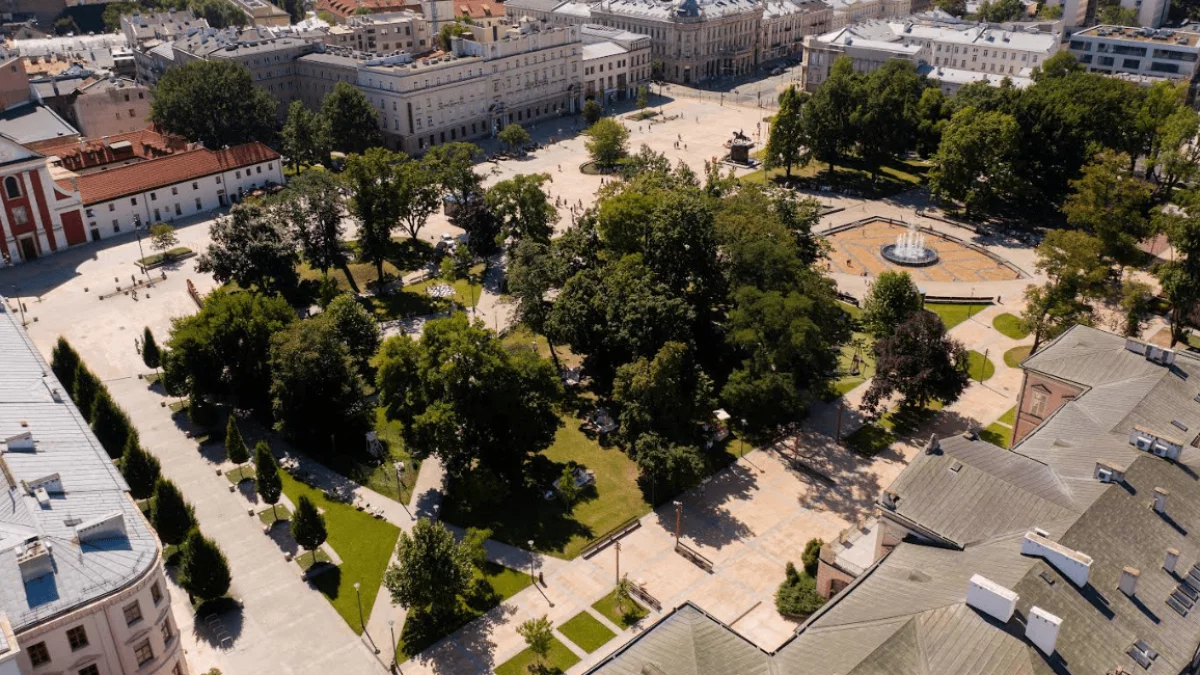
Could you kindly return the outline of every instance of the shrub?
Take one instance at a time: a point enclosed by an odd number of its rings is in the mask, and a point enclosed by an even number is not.
[[[93,417],[93,409],[96,398],[102,388],[102,384],[81,361],[77,366],[74,377],[74,385],[72,391],[72,397],[81,414],[90,422]]]
[[[192,596],[207,600],[223,597],[228,591],[231,579],[227,561],[217,544],[203,536],[198,530],[193,529],[188,535],[183,548],[179,572],[179,580],[182,587]]]
[[[52,351],[51,366],[52,370],[63,386],[68,396],[74,392],[75,374],[82,359],[65,338],[60,337]]]
[[[150,522],[164,543],[172,545],[180,545],[195,524],[193,509],[184,499],[178,488],[169,480],[160,478],[155,486],[153,506],[151,511]]]
[[[801,575],[790,561],[786,569],[787,578],[779,587],[776,594],[776,608],[785,617],[800,618],[808,616],[824,604],[824,599],[817,594],[814,579],[807,575]]]
[[[137,434],[125,412],[114,402],[107,392],[103,390],[96,398],[93,409],[91,426],[97,438],[111,458],[116,459],[120,458],[127,444],[131,438],[136,439]]]
[[[806,574],[815,578],[817,574],[820,551],[824,543],[820,538],[814,538],[807,542],[806,546],[802,555],[802,563]]]
[[[131,495],[137,499],[145,499],[150,497],[161,474],[160,465],[157,459],[141,447],[135,435],[131,435],[128,440],[121,461],[121,473],[129,486]]]

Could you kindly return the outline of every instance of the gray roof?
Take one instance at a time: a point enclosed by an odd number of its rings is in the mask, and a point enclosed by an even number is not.
[[[10,137],[22,144],[44,140],[79,135],[78,131],[49,108],[34,103],[30,103],[0,112],[0,133]]]
[[[0,489],[8,490],[8,498],[0,500],[0,611],[7,615],[16,631],[50,619],[122,589],[159,562],[159,544],[127,492],[128,487],[70,399],[54,400],[54,391],[63,389],[4,302],[0,302],[0,401],[0,441],[29,431],[35,442],[34,451],[3,448],[0,460],[16,486],[10,487],[6,476],[0,480]],[[51,547],[53,572],[24,581],[17,560],[18,551],[32,539]],[[126,531],[125,536],[108,536],[80,543],[75,524],[119,513]],[[51,492],[45,507],[23,485],[56,473],[60,476],[62,492]]]
[[[657,675],[767,675],[771,674],[769,656],[726,626],[690,603],[686,603],[665,616],[651,628],[588,672],[595,675],[643,675],[648,672]]]

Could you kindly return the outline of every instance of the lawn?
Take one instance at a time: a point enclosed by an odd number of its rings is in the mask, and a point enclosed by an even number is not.
[[[265,525],[273,525],[277,522],[285,522],[290,519],[291,513],[285,504],[277,504],[274,509],[268,508],[260,512],[258,516],[261,522]]]
[[[838,165],[833,176],[828,173],[828,165],[813,162],[803,166],[792,166],[792,182],[803,187],[831,186],[837,188],[854,190],[871,195],[881,196],[893,194],[911,189],[922,184],[930,164],[916,159],[883,166],[877,182],[873,182],[868,167],[851,158],[845,166]],[[758,170],[744,176],[741,180],[745,182],[764,184],[787,184],[785,168]]]
[[[402,656],[401,661],[422,651],[531,585],[532,581],[528,573],[510,569],[488,561],[482,570],[475,568],[472,585],[465,596],[460,596],[458,612],[441,626],[428,621],[428,614],[409,613],[397,645],[397,653]]]
[[[1007,351],[1003,357],[1005,362],[1009,367],[1016,368],[1020,366],[1020,363],[1030,355],[1032,348],[1031,346],[1018,346]]]
[[[192,253],[192,249],[185,247],[175,247],[163,253],[156,253],[137,260],[135,264],[144,268],[150,266],[158,265],[166,259],[168,261],[187,254]]]
[[[983,354],[973,350],[967,351],[968,363],[968,374],[971,379],[978,382],[986,381],[994,375],[995,371],[995,367],[991,360]]]
[[[1005,449],[1009,449],[1013,428],[997,423],[993,423],[980,432],[980,438],[987,442]]]
[[[240,484],[243,481],[255,479],[255,470],[253,464],[247,464],[238,467],[230,471],[225,472],[226,478],[234,485]]]
[[[433,246],[422,240],[414,240],[406,237],[393,240],[385,256],[383,267],[385,278],[400,278],[404,273],[419,269],[428,262],[433,252]],[[338,269],[330,270],[330,276],[337,284],[339,289],[345,292],[364,292],[368,290],[368,285],[377,282],[378,273],[374,263],[359,260],[356,241],[349,241],[347,245],[350,262]],[[321,271],[313,268],[303,261],[297,268],[302,281],[319,281],[322,276]]]
[[[412,458],[406,450],[401,434],[400,422],[385,419],[383,408],[376,408],[374,429],[384,449],[385,461],[380,461],[355,448],[353,452],[348,451],[323,455],[321,460],[326,466],[348,478],[385,496],[404,503],[409,501],[420,470],[420,462]],[[403,461],[405,466],[403,489],[396,481],[394,466],[397,461]]]
[[[1015,422],[1016,410],[1015,406],[1001,416],[998,421],[1011,427]]]
[[[322,549],[317,549],[314,556],[312,552],[300,550],[294,560],[302,571],[307,571],[312,567],[320,563],[330,563],[331,561],[328,555]],[[330,570],[325,572],[327,574],[334,572]]]
[[[592,653],[615,637],[615,633],[585,610],[559,627],[559,631],[573,643],[588,653]]]
[[[944,406],[939,402],[935,401],[925,408],[900,408],[886,413],[877,421],[868,423],[843,438],[846,446],[858,453],[868,457],[872,457],[887,449],[901,437],[914,432]]]
[[[1029,331],[1022,326],[1020,318],[1014,315],[1007,313],[1003,313],[994,318],[993,323],[993,327],[1002,334],[1013,339],[1022,339],[1029,335]]]
[[[620,628],[625,629],[630,628],[649,613],[635,601],[629,600],[625,612],[621,612],[617,605],[615,589],[592,605],[594,609]]]
[[[527,675],[531,672],[536,672],[540,675],[561,675],[581,660],[558,639],[552,637],[549,652],[544,663],[538,671],[531,671],[531,666],[536,663],[537,658],[530,649],[526,649],[495,669],[496,675]]]
[[[866,333],[854,332],[850,341],[841,347],[838,360],[838,372],[846,373],[833,382],[833,387],[838,396],[843,395],[865,382],[875,374],[874,338]],[[854,366],[854,357],[857,353],[859,360],[859,374],[852,374]]]
[[[484,271],[484,266],[481,262],[470,269],[471,283],[466,279],[459,279],[451,283],[439,278],[433,278],[404,287],[405,293],[413,293],[427,296],[427,288],[445,284],[452,286],[454,290],[453,300],[463,307],[470,308],[476,305],[482,292],[482,286],[479,281]]]
[[[567,559],[576,557],[587,544],[629,519],[649,512],[650,506],[637,483],[638,471],[636,464],[617,447],[605,448],[580,430],[580,421],[569,414],[562,414],[563,425],[558,429],[554,443],[534,459],[528,472],[532,485],[511,487],[501,509],[492,504],[463,500],[463,490],[451,490],[442,508],[443,518],[463,527],[491,528],[496,539],[524,547],[532,539],[536,551]],[[596,482],[569,511],[560,499],[545,500],[542,495],[549,485],[560,476],[567,461],[573,461],[596,474]]]
[[[341,565],[316,577],[311,583],[324,594],[342,617],[357,634],[362,632],[354,584],[361,583],[362,616],[369,616],[382,583],[385,571],[399,535],[399,528],[383,520],[378,520],[348,504],[327,499],[322,492],[298,481],[285,471],[280,471],[283,491],[293,503],[297,503],[301,495],[306,496],[323,512],[328,533],[327,543],[335,550],[342,561]]]
[[[924,308],[940,316],[947,330],[949,330],[983,310],[991,306],[987,303],[927,303]]]

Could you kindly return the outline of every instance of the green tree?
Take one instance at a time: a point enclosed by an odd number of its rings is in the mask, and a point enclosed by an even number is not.
[[[179,241],[174,229],[171,225],[164,223],[158,223],[151,226],[149,231],[151,244],[151,248],[157,251],[162,255],[164,260],[170,260],[169,251],[174,247],[178,245]]]
[[[507,351],[496,336],[478,323],[471,325],[462,313],[453,316],[428,322],[419,342],[398,336],[385,340],[376,361],[378,394],[389,419],[401,420],[407,446],[418,459],[436,453],[450,477],[461,477],[476,465],[510,479],[518,477],[527,457],[550,446],[560,421],[554,409],[563,392],[554,366],[530,350]]]
[[[141,10],[140,5],[135,2],[114,2],[106,4],[102,15],[102,19],[106,32],[116,33],[121,31],[121,17],[132,14]]]
[[[515,301],[515,320],[524,324],[537,333],[544,334],[552,305],[546,298],[550,291],[564,282],[567,273],[565,265],[555,253],[556,248],[553,243],[549,244],[531,240],[522,240],[510,249],[507,276],[508,293]],[[551,340],[550,348],[552,358],[557,359]]]
[[[250,460],[249,449],[244,440],[234,415],[230,414],[228,417],[225,439],[225,443],[226,459],[239,466]]]
[[[619,408],[620,433],[631,447],[642,434],[655,433],[669,441],[687,443],[700,441],[700,425],[710,419],[715,405],[712,380],[702,371],[685,343],[667,342],[651,360],[644,357],[617,369],[612,398]]]
[[[277,519],[276,505],[282,493],[282,483],[277,462],[268,444],[264,441],[259,441],[255,447],[255,488],[258,495],[264,502],[271,505],[273,520]]]
[[[168,342],[169,354],[167,369],[195,404],[207,397],[229,397],[240,407],[265,410],[270,401],[269,392],[270,382],[269,359],[271,336],[295,319],[295,313],[285,300],[280,297],[249,293],[231,293],[218,289],[206,296],[200,313],[174,320]]]
[[[379,325],[374,318],[353,295],[340,295],[326,307],[324,315],[330,323],[336,336],[342,341],[360,373],[368,373],[370,366],[370,362],[378,350],[381,340]]]
[[[269,293],[293,291],[298,285],[299,279],[296,269],[299,259],[296,243],[291,234],[285,211],[277,206],[265,206],[254,203],[245,203],[234,206],[229,215],[217,219],[210,228],[212,242],[198,260],[196,270],[210,273],[221,283],[232,281],[244,289],[257,288]]]
[[[392,244],[392,233],[399,219],[399,193],[395,165],[401,160],[395,154],[384,148],[375,147],[362,154],[348,156],[345,174],[354,196],[351,202],[351,211],[357,219],[359,227],[358,251],[360,258],[375,264],[378,282],[382,283],[384,279],[383,263],[386,259]]]
[[[443,24],[438,33],[438,42],[441,49],[446,52],[451,52],[453,48],[452,42],[454,37],[466,35],[470,35],[470,28],[460,20],[456,18],[455,22]]]
[[[293,236],[304,259],[314,268],[319,269],[324,275],[331,268],[344,266],[347,258],[343,240],[343,210],[341,193],[342,183],[337,176],[327,171],[306,171],[290,180],[282,196],[285,210],[292,227]]]
[[[1177,188],[1194,180],[1200,170],[1200,143],[1193,142],[1200,132],[1200,115],[1189,106],[1181,106],[1166,119],[1156,133],[1148,159],[1152,166],[1152,170],[1157,180],[1156,196],[1161,202],[1170,199]]]
[[[1136,9],[1131,7],[1123,7],[1118,2],[1112,1],[1099,3],[1097,8],[1096,17],[1097,22],[1102,25],[1126,26],[1139,27],[1138,13]]]
[[[96,436],[111,458],[118,460],[131,437],[136,438],[137,433],[125,412],[120,408],[106,391],[101,391],[96,397],[93,409],[91,426]]]
[[[296,510],[290,521],[290,533],[297,543],[303,548],[312,553],[312,562],[316,563],[316,551],[325,541],[327,537],[327,532],[325,520],[307,496],[301,495],[296,505]]]
[[[456,610],[459,596],[466,591],[474,573],[467,552],[455,542],[454,536],[442,524],[423,517],[415,522],[411,535],[401,530],[397,547],[397,560],[387,569],[383,585],[389,590],[392,601],[414,612],[428,612],[437,617],[447,616]]]
[[[584,132],[587,137],[585,145],[592,159],[602,167],[612,167],[628,155],[628,144],[629,132],[627,128],[618,121],[611,118],[604,118],[596,121]]]
[[[486,547],[486,542],[493,534],[491,529],[468,527],[459,545],[460,548],[470,563],[478,569],[482,570],[488,562]]]
[[[806,100],[802,112],[802,124],[804,144],[815,160],[827,163],[831,174],[835,171],[835,166],[852,150],[857,139],[853,116],[860,98],[861,76],[854,72],[850,57],[838,57],[832,66],[829,78]]]
[[[894,58],[862,79],[860,87],[861,103],[852,116],[852,123],[857,129],[857,153],[871,168],[873,178],[877,179],[882,165],[899,160],[914,148],[919,124],[919,106],[926,81],[917,74],[915,64]]]
[[[195,526],[195,519],[192,507],[184,499],[181,493],[174,483],[165,478],[161,478],[155,483],[150,516],[150,521],[162,542],[169,545],[178,546],[183,543],[188,534]]]
[[[342,343],[331,321],[322,317],[292,323],[272,337],[270,368],[272,375],[271,391],[276,428],[293,441],[313,449],[325,449],[327,442],[333,435],[364,431],[366,424],[366,410],[363,383],[346,345]]]
[[[304,20],[305,16],[304,0],[281,0],[280,7],[288,13],[291,23],[298,23]]]
[[[161,352],[148,325],[144,330],[142,342],[142,356],[144,364],[148,367],[156,369],[160,367],[161,363]]]
[[[890,335],[895,329],[923,307],[923,297],[908,272],[888,270],[881,273],[871,285],[863,304],[861,322],[871,333],[878,337]]]
[[[897,328],[893,334],[876,342],[876,373],[863,397],[862,409],[875,416],[881,414],[883,405],[894,395],[901,395],[901,406],[923,408],[935,400],[947,405],[957,400],[969,383],[966,351],[962,344],[948,337],[940,317],[930,312],[918,312]]]
[[[812,578],[816,578],[818,571],[820,551],[824,544],[823,539],[815,538],[807,542],[802,555],[802,561],[805,573]]]
[[[417,239],[419,233],[429,216],[437,212],[441,205],[442,194],[434,161],[407,160],[399,163],[395,168],[395,186],[397,193],[397,211],[400,224],[413,239]]]
[[[998,112],[983,112],[970,107],[957,111],[944,129],[939,147],[932,159],[933,166],[930,172],[930,189],[939,198],[962,202],[968,214],[973,215],[1019,192],[1023,182],[1018,174],[1016,165],[1020,158],[1019,128],[1015,117]]]
[[[213,149],[256,141],[271,142],[275,131],[277,103],[265,89],[254,85],[250,70],[236,61],[225,59],[204,60],[200,58],[166,70],[156,86],[148,120],[163,130],[199,142]]]
[[[614,589],[614,597],[618,610],[624,614],[633,609],[633,592],[634,584],[628,578],[627,574],[621,577]]]
[[[935,7],[944,11],[957,17],[963,17],[966,13],[966,4],[965,0],[935,0],[934,5]]]
[[[698,485],[707,472],[707,465],[704,457],[698,448],[690,445],[670,443],[654,433],[640,435],[632,449],[635,462],[638,464],[643,491],[649,482],[652,499],[657,499],[660,490],[669,495],[678,494]]]
[[[943,131],[949,119],[949,101],[939,87],[929,86],[922,91],[917,107],[916,150],[921,157],[927,158],[935,153],[940,143]]]
[[[501,130],[497,137],[506,147],[510,151],[521,149],[532,141],[532,137],[520,124],[510,123]]]
[[[1094,234],[1101,242],[1101,255],[1122,267],[1136,263],[1140,254],[1137,245],[1151,234],[1148,212],[1151,203],[1152,187],[1147,183],[1131,174],[1129,156],[1106,150],[1099,153],[1092,162],[1084,166],[1081,178],[1071,181],[1073,192],[1061,208],[1069,224]]]
[[[552,630],[552,624],[546,615],[539,618],[526,620],[517,627],[517,632],[524,640],[528,648],[534,655],[539,668],[544,665],[555,640]]]
[[[347,82],[339,81],[331,92],[324,97],[319,115],[327,121],[331,147],[346,153],[364,153],[369,149],[383,145],[382,135],[379,129],[378,113],[362,91]]]
[[[1163,294],[1171,304],[1169,316],[1173,344],[1186,338],[1186,328],[1194,322],[1195,308],[1200,301],[1200,215],[1200,193],[1193,189],[1178,193],[1176,201],[1181,208],[1177,210],[1164,211],[1160,217],[1159,228],[1166,233],[1175,253],[1174,260],[1159,265],[1157,274]]]
[[[603,117],[603,108],[598,102],[593,99],[589,99],[584,104],[581,112],[585,123],[589,126],[593,125]]]
[[[247,17],[245,13],[228,0],[189,0],[189,4],[196,16],[206,19],[210,26],[214,28],[224,28],[234,26],[246,26]]]
[[[785,175],[790,179],[793,165],[805,163],[805,155],[803,132],[803,110],[807,95],[794,86],[790,86],[779,95],[779,108],[771,124],[764,157],[764,167],[770,169],[781,166],[785,167]]]
[[[1051,5],[1044,2],[1039,8],[1037,15],[1039,19],[1054,21],[1062,18],[1063,10],[1062,5]]]
[[[520,174],[495,184],[487,191],[486,202],[489,209],[502,223],[502,236],[504,240],[520,241],[525,239],[546,243],[553,234],[553,226],[558,218],[557,209],[551,204],[543,186],[553,180],[548,173],[536,174]]]
[[[1027,16],[1024,6],[1017,0],[984,0],[980,5],[975,15],[980,21],[998,23],[1017,20]]]
[[[208,600],[224,597],[229,590],[231,578],[227,560],[216,543],[202,535],[198,529],[194,529],[188,534],[183,546],[179,570],[179,583],[193,597]]]
[[[50,367],[52,371],[61,384],[68,396],[73,396],[75,388],[75,381],[76,373],[82,361],[79,355],[64,337],[59,336],[52,351]],[[87,417],[87,411],[80,405],[79,410]],[[75,404],[79,405],[77,399]]]
[[[87,367],[85,363],[79,362],[75,373],[73,399],[84,418],[90,422],[94,419],[95,402],[98,396],[106,393],[101,382]]]
[[[1102,296],[1105,291],[1105,284],[1110,268],[1102,256],[1103,244],[1097,237],[1075,230],[1054,230],[1049,232],[1037,250],[1037,269],[1048,277],[1047,283],[1041,286],[1032,286],[1026,289],[1026,307],[1022,315],[1022,323],[1034,336],[1033,352],[1045,340],[1056,336],[1077,323],[1091,324],[1092,309],[1088,301]]]
[[[161,474],[160,464],[156,458],[140,446],[135,436],[130,436],[121,457],[120,463],[121,473],[129,487],[131,496],[137,499],[147,499],[153,494],[155,486]]]
[[[288,115],[280,133],[280,138],[282,145],[281,151],[297,170],[304,164],[323,164],[328,160],[331,141],[331,132],[328,120],[319,112],[315,113],[309,110],[301,101],[295,100],[288,106]]]
[[[1136,280],[1129,280],[1122,284],[1120,306],[1123,316],[1123,324],[1122,329],[1124,336],[1138,338],[1143,328],[1154,313],[1153,303],[1154,299],[1154,291],[1150,285]]]
[[[825,602],[816,591],[814,579],[810,576],[800,574],[790,561],[786,566],[786,576],[785,580],[778,589],[775,597],[777,610],[782,615],[796,618],[808,616],[821,607]]]

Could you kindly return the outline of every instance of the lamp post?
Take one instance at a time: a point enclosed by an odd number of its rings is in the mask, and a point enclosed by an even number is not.
[[[616,556],[616,583],[619,584],[620,582],[620,562],[619,558],[621,547],[620,541],[614,543],[614,548]]]
[[[134,224],[139,250],[139,256],[143,261],[145,258],[144,251],[142,245],[142,237],[141,235],[142,225],[139,214],[134,214]],[[149,285],[150,279],[148,271],[145,265],[140,265],[144,273]]]
[[[365,624],[363,620],[363,616],[361,602],[360,583],[356,581],[353,585],[356,592],[356,596],[359,616],[360,620],[360,629],[361,627],[365,634]]]
[[[393,659],[390,667],[391,672],[396,672],[397,664],[398,659],[397,652],[398,643],[395,637],[394,630],[395,620],[389,620],[389,630],[391,639],[391,643],[393,647],[392,652]]]
[[[531,582],[536,584],[536,580],[534,572],[535,568],[535,559],[533,550],[534,544],[534,540],[531,539],[527,541],[528,549],[530,553],[530,574]]]
[[[23,305],[22,299],[19,294],[19,288],[16,284],[12,286],[14,297],[16,300],[20,314],[21,318],[21,323],[23,327],[27,325],[24,314]]]
[[[676,547],[678,547],[680,538],[681,528],[682,502],[677,500],[673,502],[676,512],[676,526],[675,531]]]
[[[440,504],[435,504],[432,506],[433,514],[433,521],[436,523],[438,520],[438,513],[440,508]]]

